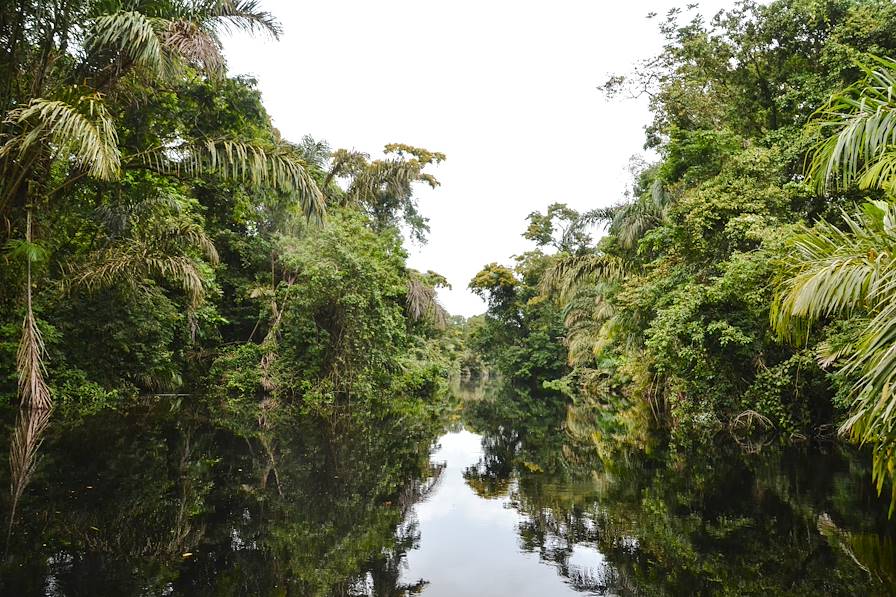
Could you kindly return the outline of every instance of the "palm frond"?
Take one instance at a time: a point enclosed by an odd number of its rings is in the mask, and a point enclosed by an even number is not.
[[[603,350],[608,346],[612,338],[610,333],[613,328],[612,322],[617,317],[617,310],[609,297],[619,286],[615,283],[598,282],[596,284],[578,288],[572,295],[563,308],[564,322],[568,355],[568,361],[571,366],[584,365],[590,362]]]
[[[772,324],[782,337],[804,342],[813,323],[830,317],[861,315],[856,321],[855,341],[849,350],[841,351],[842,371],[856,380],[852,388],[853,399],[850,416],[840,430],[859,443],[871,443],[874,451],[874,475],[880,492],[886,479],[892,479],[896,457],[896,396],[892,391],[896,378],[896,205],[880,201],[868,203],[853,216],[844,216],[845,230],[824,221],[809,229],[805,228],[793,238],[791,254],[784,260],[784,272],[771,313]],[[822,354],[818,360],[828,358]]]
[[[199,306],[204,299],[205,287],[200,261],[189,254],[192,249],[199,250],[210,263],[218,263],[218,253],[201,226],[191,222],[169,221],[162,225],[142,227],[136,236],[120,240],[90,255],[85,263],[71,269],[65,285],[69,288],[83,288],[89,291],[95,291],[121,284],[140,287],[146,279],[161,279],[175,285],[187,295],[191,309]]]
[[[354,203],[373,202],[379,193],[384,193],[393,197],[402,197],[409,196],[412,192],[412,184],[421,177],[421,165],[414,160],[376,160],[357,174],[346,192],[346,203]]]
[[[885,299],[893,293],[896,282],[896,269],[893,265],[893,234],[896,221],[896,207],[883,202],[872,202],[854,217],[844,213],[845,230],[824,220],[811,229],[805,228],[791,239],[792,252],[783,267],[785,272],[780,283],[776,299],[772,307],[772,324],[781,337],[800,343],[797,333],[805,333],[812,322],[836,315],[849,315],[856,310]]]
[[[878,58],[871,64],[860,65],[866,74],[865,78],[831,97],[827,104],[814,114],[810,127],[823,138],[814,148],[808,170],[809,176],[821,191],[831,186],[845,188],[857,183],[864,188],[880,187],[896,191],[896,159],[893,154],[896,143],[896,64],[892,59]]]
[[[52,405],[51,393],[44,377],[45,373],[43,362],[45,350],[44,342],[33,312],[29,304],[23,324],[22,333],[17,353],[18,384],[22,405],[30,408],[43,409],[49,409]]]
[[[206,0],[201,4],[200,13],[213,19],[211,24],[226,31],[233,30],[246,31],[252,33],[265,33],[278,40],[282,32],[282,27],[272,14],[260,8],[260,3],[256,0]]]
[[[448,313],[438,301],[435,288],[412,276],[408,280],[406,299],[406,305],[408,313],[412,321],[428,320],[442,330],[447,324]]]
[[[545,295],[558,295],[562,302],[581,285],[587,281],[611,281],[620,279],[623,274],[623,268],[622,263],[618,258],[603,254],[590,254],[586,255],[571,255],[562,257],[554,262],[552,266],[545,271],[540,282],[540,292]]]
[[[10,111],[6,120],[22,129],[21,133],[8,140],[0,149],[0,156],[21,157],[40,142],[48,142],[62,151],[71,150],[78,165],[86,170],[91,176],[103,180],[114,180],[120,171],[121,156],[118,146],[117,132],[111,116],[106,109],[101,97],[96,94],[79,97],[75,105],[58,100],[39,98],[33,99],[27,106]]]
[[[110,50],[124,55],[134,63],[160,73],[168,71],[171,65],[158,30],[165,28],[163,20],[155,19],[136,11],[119,11],[99,16],[94,20],[87,39],[87,48],[94,52]]]
[[[660,184],[659,190],[629,203],[624,204],[618,207],[613,217],[610,227],[610,232],[616,235],[621,246],[628,249],[635,248],[640,240],[649,230],[659,225],[663,220],[665,207],[664,203],[665,195]]]
[[[82,287],[92,292],[119,284],[139,286],[145,278],[157,277],[177,285],[186,293],[192,306],[198,306],[204,298],[204,289],[201,274],[195,261],[182,255],[147,254],[145,245],[134,242],[116,244],[113,248],[94,254],[91,258],[92,264],[73,271],[67,283],[70,288]]]
[[[95,18],[88,39],[88,49],[93,52],[111,51],[126,57],[134,64],[148,69],[165,79],[179,72],[181,63],[185,62],[211,73],[222,71],[225,63],[217,30],[234,28],[264,31],[277,35],[279,31],[269,14],[262,11],[252,10],[252,2],[211,1],[204,9],[185,12],[181,18],[168,19],[148,16],[138,11],[120,11]]]
[[[10,477],[10,498],[8,506],[9,513],[8,534],[12,531],[20,501],[37,468],[39,450],[43,440],[44,434],[49,424],[52,410],[48,408],[21,408],[17,420],[11,439],[9,453]]]
[[[325,212],[325,203],[322,193],[308,171],[304,161],[289,144],[265,145],[225,139],[210,139],[204,141],[183,144],[176,147],[146,152],[139,155],[144,164],[159,171],[179,175],[196,176],[212,174],[230,180],[246,183],[256,187],[269,188],[295,196],[307,218],[321,220]]]
[[[220,72],[224,69],[225,61],[221,48],[221,43],[214,33],[204,29],[197,23],[187,20],[173,20],[166,23],[159,33],[159,37],[165,50],[194,65],[208,72]]]

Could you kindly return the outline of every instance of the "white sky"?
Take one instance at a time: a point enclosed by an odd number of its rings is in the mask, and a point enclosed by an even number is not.
[[[431,232],[427,246],[411,248],[410,266],[421,270],[434,269],[448,278],[454,289],[440,291],[440,298],[450,313],[468,316],[484,311],[484,304],[467,290],[468,281],[489,261],[510,263],[510,257],[534,247],[522,238],[527,214],[558,201],[582,210],[618,202],[629,182],[626,167],[631,156],[642,152],[644,125],[650,122],[645,100],[605,100],[596,88],[611,74],[626,74],[637,61],[655,54],[662,45],[657,23],[670,7],[685,5],[687,1],[520,0],[328,0],[324,1],[266,0],[261,5],[279,18],[285,30],[280,42],[236,36],[225,41],[231,74],[250,74],[258,79],[265,105],[282,135],[297,142],[305,134],[328,141],[333,148],[351,148],[377,155],[386,143],[401,142],[447,153],[447,161],[432,170],[443,185],[434,191],[420,187],[420,209],[430,220]],[[707,17],[733,1],[709,0],[699,3]],[[644,17],[653,10],[661,16],[651,21]]]

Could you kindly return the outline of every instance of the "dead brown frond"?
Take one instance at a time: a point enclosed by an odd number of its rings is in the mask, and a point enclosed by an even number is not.
[[[406,304],[409,317],[413,321],[427,320],[440,329],[447,327],[448,313],[438,301],[435,288],[412,276],[408,281]]]
[[[43,339],[32,310],[29,305],[23,324],[23,330],[17,354],[17,368],[19,376],[19,389],[22,406],[39,409],[49,409],[52,405],[52,399],[49,388],[44,379],[45,372],[43,363],[44,349]]]
[[[162,44],[169,52],[180,57],[187,62],[207,72],[222,73],[226,62],[221,52],[221,43],[214,33],[205,29],[195,22],[187,20],[175,20],[166,22],[159,33],[159,37]]]
[[[40,409],[48,409],[52,407],[52,398],[49,388],[44,379],[45,369],[43,360],[45,351],[44,342],[33,311],[32,296],[32,267],[30,257],[27,262],[26,289],[26,313],[23,323],[22,335],[17,353],[17,361],[18,383],[22,406]],[[30,243],[32,239],[32,219],[30,209],[27,214],[26,227],[26,241]]]
[[[7,549],[12,531],[19,502],[36,469],[38,452],[51,416],[51,408],[22,408],[19,413],[16,425],[12,435],[10,446],[10,509],[7,533]]]

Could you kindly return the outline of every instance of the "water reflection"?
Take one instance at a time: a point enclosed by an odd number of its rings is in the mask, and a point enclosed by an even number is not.
[[[292,418],[272,426],[224,424],[204,411],[162,406],[135,408],[125,413],[103,413],[66,426],[61,418],[47,431],[40,462],[18,502],[15,526],[9,538],[9,552],[0,566],[0,595],[354,595],[399,596],[419,593],[426,580],[399,581],[401,561],[419,539],[419,531],[408,515],[411,505],[432,490],[440,470],[429,463],[429,448],[439,428],[435,421],[408,424],[395,418],[364,422],[342,417],[329,421]],[[7,501],[5,514],[11,513],[14,500]]]
[[[885,504],[870,490],[868,461],[845,448],[830,445],[784,450],[771,445],[749,455],[734,441],[670,450],[662,441],[646,435],[637,442],[614,442],[597,412],[544,396],[510,395],[497,400],[482,390],[462,403],[449,426],[437,415],[341,415],[326,419],[267,415],[261,419],[160,404],[98,414],[71,424],[57,416],[52,424],[27,413],[7,413],[10,469],[0,473],[11,488],[2,512],[8,522],[7,553],[0,564],[0,595],[146,595],[449,596],[754,594],[827,595],[888,594],[896,582],[895,533]]]
[[[4,549],[4,559],[8,556],[13,529],[20,500],[33,475],[37,465],[38,452],[51,416],[52,410],[47,408],[36,408],[24,407],[19,410],[15,426],[10,436],[9,460],[10,490],[8,506],[8,521],[6,539]]]
[[[894,593],[894,526],[887,518],[887,504],[870,490],[868,460],[841,446],[767,447],[759,452],[746,450],[729,438],[720,438],[714,445],[681,446],[672,451],[660,443],[647,446],[613,442],[604,425],[582,423],[599,418],[599,413],[569,412],[555,420],[529,417],[529,401],[537,398],[522,395],[495,402],[475,402],[469,412],[469,424],[482,434],[484,454],[466,476],[477,485],[487,478],[489,487],[507,486],[509,503],[524,518],[518,527],[521,548],[552,564],[573,589],[589,594],[658,595],[698,594],[825,595],[890,594]],[[509,428],[518,430],[515,437],[507,436]]]

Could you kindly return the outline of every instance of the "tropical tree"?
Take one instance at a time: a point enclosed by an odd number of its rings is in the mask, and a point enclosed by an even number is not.
[[[25,262],[25,316],[17,366],[23,403],[45,408],[52,402],[43,375],[43,346],[32,302],[32,268],[44,254],[35,238],[36,220],[44,207],[87,182],[108,193],[127,172],[150,171],[174,179],[212,176],[293,196],[307,216],[320,218],[324,209],[323,195],[309,174],[299,148],[283,141],[233,138],[186,138],[179,134],[135,144],[119,139],[119,116],[160,87],[173,85],[196,72],[218,78],[224,68],[219,34],[231,28],[279,35],[278,23],[253,0],[181,0],[173,2],[140,1],[119,4],[85,0],[41,8],[40,3],[26,3],[19,12],[4,13],[9,43],[0,65],[11,78],[2,100],[5,111],[0,128],[0,219],[6,220],[7,245]],[[168,279],[185,289],[194,307],[201,297],[201,280],[192,257],[185,256],[183,244],[192,244],[213,262],[216,254],[207,237],[190,225],[152,231],[154,242],[147,236],[114,242],[94,254],[95,263],[74,276],[73,282],[92,286],[115,279],[140,278],[140,274]],[[23,32],[35,32],[45,49],[37,54],[22,51],[15,45]]]
[[[332,203],[342,206],[353,206],[360,209],[369,216],[376,230],[381,231],[388,227],[406,226],[415,241],[422,243],[429,228],[426,218],[419,212],[414,194],[414,183],[423,183],[435,189],[440,183],[432,174],[424,171],[427,166],[439,164],[446,159],[445,154],[403,144],[387,144],[384,149],[385,158],[370,160],[369,154],[342,149],[332,152],[330,167],[322,186]],[[345,189],[334,183],[338,180],[345,181]]]
[[[838,318],[849,318],[853,330],[848,339],[837,346],[826,345],[819,358],[823,364],[839,363],[842,373],[852,380],[850,413],[840,430],[858,442],[874,446],[874,473],[879,491],[896,473],[896,397],[892,388],[896,370],[896,196],[896,99],[892,94],[896,80],[896,61],[874,57],[862,67],[866,77],[833,96],[818,112],[811,128],[824,135],[812,157],[808,173],[819,189],[847,189],[855,184],[864,189],[883,189],[887,199],[869,201],[852,213],[842,213],[842,225],[823,220],[811,227],[803,225],[791,238],[789,252],[784,259],[779,289],[771,314],[773,325],[782,338],[805,344],[816,322]],[[893,485],[893,502],[896,506],[896,485]]]
[[[833,94],[827,104],[818,110],[809,127],[810,131],[820,135],[823,139],[816,145],[809,168],[809,175],[820,191],[832,187],[845,189],[855,184],[863,189],[883,189],[891,196],[896,195],[896,99],[893,94],[896,87],[896,63],[893,59],[870,56],[867,62],[858,64],[865,77],[843,90]]]

